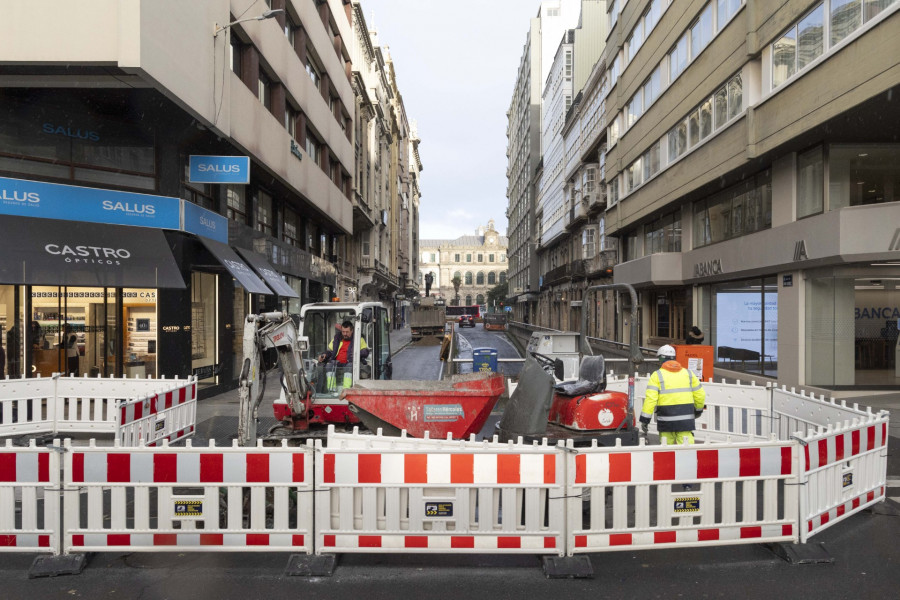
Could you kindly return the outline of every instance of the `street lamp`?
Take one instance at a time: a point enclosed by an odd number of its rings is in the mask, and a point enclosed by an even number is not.
[[[214,37],[217,37],[217,34],[237,24],[254,20],[260,21],[272,18],[281,13],[285,13],[284,9],[274,9],[272,10],[268,10],[264,12],[259,16],[237,20],[221,27],[215,24],[214,33]]]

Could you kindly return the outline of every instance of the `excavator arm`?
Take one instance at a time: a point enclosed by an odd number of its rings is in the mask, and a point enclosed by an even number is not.
[[[265,390],[266,374],[262,357],[264,350],[271,348],[276,349],[284,380],[285,395],[293,415],[303,415],[307,413],[310,388],[303,369],[302,353],[308,350],[308,338],[298,336],[297,330],[290,317],[280,312],[247,315],[244,329],[243,342],[244,359],[239,380],[239,396],[240,406],[238,436],[240,445],[251,446],[256,444],[257,436],[258,410]]]

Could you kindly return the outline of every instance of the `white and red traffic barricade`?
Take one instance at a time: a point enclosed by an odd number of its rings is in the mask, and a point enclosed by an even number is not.
[[[886,487],[888,429],[888,412],[881,412],[862,418],[856,418],[839,426],[822,427],[802,438],[801,479],[804,491],[800,500],[800,517],[801,541],[805,542],[815,534],[878,502],[884,502]]]
[[[11,440],[7,440],[5,446],[0,447],[0,552],[45,552],[55,554],[59,552],[60,529],[59,508],[59,492],[60,474],[58,453],[49,448],[38,448],[33,440],[28,447],[12,447]]]
[[[638,447],[598,447],[574,449],[567,457],[568,485],[567,490],[569,553],[578,553],[649,548],[796,541],[798,535],[796,518],[798,469],[795,442],[771,442],[702,444],[678,446],[648,446],[643,443]]]
[[[317,452],[316,489],[318,495],[316,507],[316,553],[367,552],[564,554],[565,528],[563,500],[565,483],[563,453],[552,446],[404,439],[363,436],[351,443],[345,439],[329,438],[328,447]]]
[[[155,446],[165,442],[175,442],[195,433],[197,394],[197,379],[193,377],[187,380],[156,380],[169,383],[166,388],[146,396],[118,402],[116,419],[116,438],[121,445],[130,446]]]
[[[64,491],[64,549],[66,553],[113,550],[144,551],[285,551],[310,553],[312,549],[313,503],[313,447],[291,448],[284,443],[281,447],[191,447],[169,447],[166,441],[163,446],[154,448],[96,447],[74,447],[66,443]]]

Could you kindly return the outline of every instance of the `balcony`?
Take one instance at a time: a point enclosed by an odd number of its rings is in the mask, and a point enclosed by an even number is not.
[[[588,202],[588,210],[589,214],[595,214],[603,210],[607,207],[607,195],[605,186],[601,188],[598,185],[596,190],[592,193],[585,196]]]
[[[565,224],[565,228],[568,230],[572,230],[588,219],[588,203],[583,200],[581,201],[576,201],[573,206],[571,206],[568,212]]]
[[[543,287],[553,285],[567,281],[575,280],[584,278],[586,274],[585,266],[586,260],[576,260],[556,268],[552,269],[543,276]]]
[[[606,269],[614,268],[617,262],[617,250],[613,249],[600,250],[602,251],[594,257],[585,261],[586,265],[585,268],[588,275],[604,275]]]

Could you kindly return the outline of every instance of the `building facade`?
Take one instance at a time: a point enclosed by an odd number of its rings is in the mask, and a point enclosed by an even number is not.
[[[536,255],[539,239],[536,214],[537,198],[540,188],[540,167],[542,163],[542,94],[559,42],[566,31],[577,25],[581,3],[577,0],[549,0],[542,2],[536,15],[530,21],[507,117],[507,159],[507,211],[509,243],[509,303],[512,308],[512,319],[527,321],[536,309],[540,284],[540,270]]]
[[[274,309],[297,311],[302,303],[327,300],[361,284],[352,241],[357,212],[355,143],[357,102],[350,45],[354,37],[352,3],[339,0],[315,3],[281,0],[250,3],[210,0],[190,4],[166,0],[150,3],[15,3],[15,18],[0,22],[0,187],[2,228],[21,232],[20,249],[48,238],[27,255],[8,242],[0,272],[0,306],[5,373],[15,377],[67,370],[66,352],[70,330],[77,335],[78,372],[157,376],[198,375],[203,395],[234,387],[240,370],[243,317],[250,312]],[[258,19],[267,10],[279,11],[272,18]],[[407,145],[409,139],[395,134],[396,143]]]
[[[828,388],[899,387],[897,325],[900,320],[900,228],[899,167],[900,116],[896,95],[900,92],[900,2],[793,2],[780,5],[735,1],[669,3],[664,0],[629,2],[615,15],[604,57],[609,85],[606,97],[607,149],[603,158],[607,188],[606,233],[619,239],[620,264],[615,267],[615,280],[640,288],[642,342],[649,345],[682,341],[689,326],[698,324],[716,351],[716,366],[768,377],[780,383]],[[619,321],[620,340],[627,327]]]
[[[491,218],[486,226],[479,227],[474,236],[464,236],[451,240],[420,240],[421,259],[419,288],[424,296],[426,275],[430,273],[433,279],[430,291],[432,297],[444,299],[448,305],[464,305],[485,304],[489,290],[495,286],[507,282],[507,238],[497,232],[494,222]],[[457,290],[453,282],[455,277],[460,284]]]

